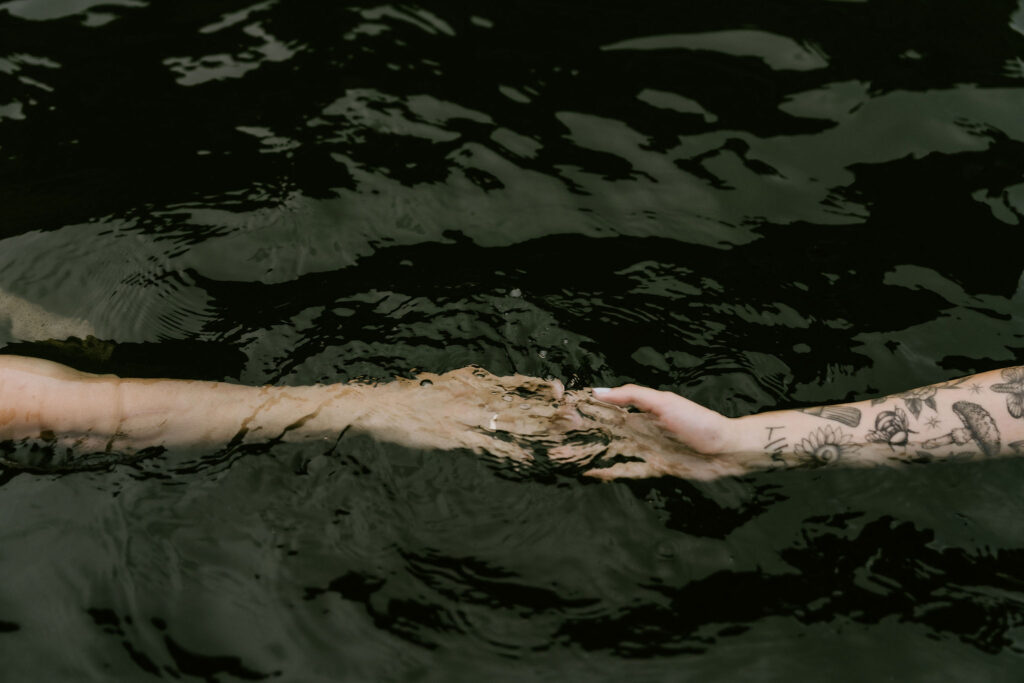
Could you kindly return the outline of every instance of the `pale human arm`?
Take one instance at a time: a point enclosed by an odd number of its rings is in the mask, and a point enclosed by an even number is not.
[[[726,417],[672,393],[631,385],[594,392],[600,400],[620,406],[633,405],[645,412],[648,419],[688,449],[706,458],[710,475],[741,474],[755,470],[795,467],[892,465],[949,458],[981,458],[1018,454],[1024,444],[1024,367],[1013,367],[944,382],[885,397],[852,403],[768,412],[736,418]],[[677,468],[672,460],[660,459],[645,475],[642,464],[630,463],[609,468],[599,476],[648,476],[655,474],[692,475],[692,461]]]
[[[31,441],[77,453],[115,452],[128,455],[156,447],[215,446],[237,443],[322,440],[334,442],[349,429],[410,447],[442,449],[464,448],[520,460],[528,459],[525,441],[544,442],[552,433],[572,427],[572,420],[563,420],[558,403],[563,391],[559,383],[518,376],[499,378],[478,368],[465,368],[440,375],[426,373],[414,379],[398,379],[387,383],[255,387],[219,382],[129,379],[84,373],[48,361],[12,356],[0,356],[0,441]]]

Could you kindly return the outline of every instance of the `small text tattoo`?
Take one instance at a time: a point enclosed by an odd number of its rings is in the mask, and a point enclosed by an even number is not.
[[[765,440],[764,450],[769,454],[770,458],[774,463],[785,464],[785,460],[782,454],[788,446],[788,439],[780,432],[785,428],[781,426],[774,426],[770,427],[765,427],[767,434]]]
[[[777,426],[775,427],[767,427],[765,428],[768,433],[766,439],[765,450],[771,452],[778,452],[784,450],[788,444],[788,442],[785,436],[775,436],[776,431],[781,431],[785,427]]]

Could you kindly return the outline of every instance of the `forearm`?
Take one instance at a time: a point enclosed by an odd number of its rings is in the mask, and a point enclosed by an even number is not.
[[[1024,435],[1024,368],[1009,368],[954,380],[877,399],[845,404],[763,413],[732,420],[722,448],[723,454],[750,469],[802,466],[895,464],[953,457],[989,457],[1016,453]]]
[[[572,429],[572,425],[558,420],[562,385],[520,376],[499,378],[479,368],[465,368],[440,375],[430,373],[374,385],[343,384],[290,387],[252,387],[218,382],[126,379],[81,373],[52,362],[0,355],[0,441],[38,440],[79,453],[111,452],[132,453],[153,447],[314,440],[336,440],[349,429],[412,448],[449,449],[464,448],[522,460],[530,456],[520,441],[532,439],[551,442],[552,430]]]
[[[118,382],[118,403],[114,407],[118,424],[115,444],[124,447],[174,446],[198,444],[261,443],[323,439],[336,439],[340,433],[361,419],[371,409],[365,394],[371,387],[356,385],[321,385],[294,387],[272,386],[254,387],[217,382],[123,379]]]
[[[57,440],[78,451],[116,450],[130,452],[152,447],[241,442],[335,438],[344,429],[368,414],[373,405],[365,395],[371,387],[352,385],[289,387],[251,387],[218,382],[126,379],[81,373],[47,361],[7,356],[0,359],[0,440],[41,439],[45,441]]]

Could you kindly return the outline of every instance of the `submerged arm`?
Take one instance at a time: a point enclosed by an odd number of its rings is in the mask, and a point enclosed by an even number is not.
[[[153,447],[315,440],[336,440],[349,428],[410,447],[445,449],[464,448],[524,460],[521,439],[541,440],[560,424],[557,402],[561,397],[561,384],[524,377],[499,378],[478,368],[466,368],[441,375],[431,374],[379,384],[341,384],[288,387],[276,386],[253,387],[220,382],[130,379],[84,373],[48,361],[12,356],[0,356],[0,441],[37,441],[82,453],[110,452],[132,454]]]
[[[968,458],[1018,454],[1024,445],[1024,367],[1014,367],[953,380],[881,398],[851,403],[770,412],[730,419],[669,392],[662,392],[632,385],[594,392],[601,400],[618,405],[634,405],[647,412],[660,427],[692,450],[707,456],[734,475],[757,469],[835,465],[858,466],[928,461],[946,458]],[[604,474],[615,476],[614,467]]]

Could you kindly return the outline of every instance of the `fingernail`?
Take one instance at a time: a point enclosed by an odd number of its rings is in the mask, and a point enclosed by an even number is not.
[[[601,387],[595,387],[591,389],[595,395],[603,395],[609,392],[611,388]]]

